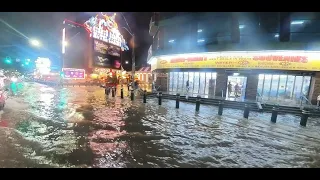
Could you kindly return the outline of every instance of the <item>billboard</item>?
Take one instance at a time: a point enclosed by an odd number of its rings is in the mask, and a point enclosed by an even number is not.
[[[95,39],[93,40],[94,44],[94,51],[93,56],[94,54],[94,65],[97,66],[107,68],[112,68],[119,69],[121,64],[120,61],[120,55],[121,51],[120,47]]]
[[[66,79],[85,79],[85,70],[83,69],[67,68],[63,68],[62,70],[63,74],[63,78]]]
[[[152,69],[159,69],[182,68],[219,68],[234,69],[232,68],[241,69],[261,69],[284,70],[292,70],[315,71],[320,71],[320,52],[316,51],[245,51],[241,52],[223,52],[201,53],[183,54],[166,56],[162,56],[154,57],[155,61],[151,62],[152,66]]]

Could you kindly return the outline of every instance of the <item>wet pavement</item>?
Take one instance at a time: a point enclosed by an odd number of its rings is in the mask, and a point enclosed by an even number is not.
[[[148,99],[146,104],[142,104],[142,99],[137,98],[133,103],[127,96],[125,99],[105,97],[104,90],[98,87],[51,87],[34,83],[25,83],[15,97],[11,97],[8,101],[4,111],[0,113],[0,167],[320,167],[320,119],[309,119],[307,127],[299,127],[300,118],[292,115],[279,115],[276,125],[270,122],[271,113],[250,112],[249,119],[242,119],[242,110],[225,109],[222,117],[217,116],[217,107],[201,105],[199,114],[195,112],[195,104],[181,103],[179,109],[175,109],[175,101],[163,100],[162,106],[157,106],[157,99]]]

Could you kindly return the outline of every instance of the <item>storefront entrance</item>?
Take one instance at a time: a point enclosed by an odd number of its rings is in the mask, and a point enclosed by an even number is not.
[[[227,87],[226,98],[232,100],[238,99],[243,100],[245,99],[245,94],[247,81],[247,77],[243,76],[238,76],[232,75],[234,76],[228,76]]]

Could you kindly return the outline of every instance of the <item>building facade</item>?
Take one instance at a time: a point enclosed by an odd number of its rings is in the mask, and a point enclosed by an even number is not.
[[[261,13],[247,12],[233,13],[229,12],[223,13],[202,12],[200,13],[185,13],[167,18],[161,19],[161,13],[157,13],[151,19],[149,32],[153,37],[153,42],[148,57],[148,61],[156,78],[156,84],[162,86],[161,90],[171,93],[189,94],[193,96],[238,98],[245,100],[254,100],[261,99],[266,102],[285,103],[290,104],[294,103],[309,102],[315,103],[317,97],[320,93],[320,21],[316,20],[319,14],[310,12],[306,13],[289,13],[281,12]]]

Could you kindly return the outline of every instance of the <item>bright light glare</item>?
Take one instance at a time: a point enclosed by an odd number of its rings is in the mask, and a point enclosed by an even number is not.
[[[34,46],[40,46],[40,42],[37,40],[31,40],[30,43]]]
[[[130,62],[126,61],[125,60],[125,64],[128,64]]]
[[[63,28],[62,35],[62,42],[67,42],[65,41],[66,37],[64,36],[66,36],[65,32],[66,34],[65,29],[66,28]],[[66,44],[62,43],[62,54],[66,53],[65,52],[65,45]]]
[[[203,31],[202,29],[198,29],[197,33],[198,32],[199,33]]]
[[[292,25],[296,25],[303,24],[305,22],[303,21],[292,21],[291,23]]]
[[[233,73],[233,76],[239,76],[241,74],[239,73]]]
[[[275,36],[276,38],[279,37],[279,34],[275,34],[274,38]]]
[[[196,42],[204,42],[206,40],[202,39],[200,39]]]
[[[64,41],[63,44],[64,46],[68,46],[68,42],[66,41]]]
[[[174,42],[173,38],[172,40],[169,40],[169,43],[173,43]]]
[[[13,82],[17,82],[18,79],[15,77],[11,77],[11,81]]]
[[[245,26],[246,25],[239,25],[239,29],[243,29]]]

